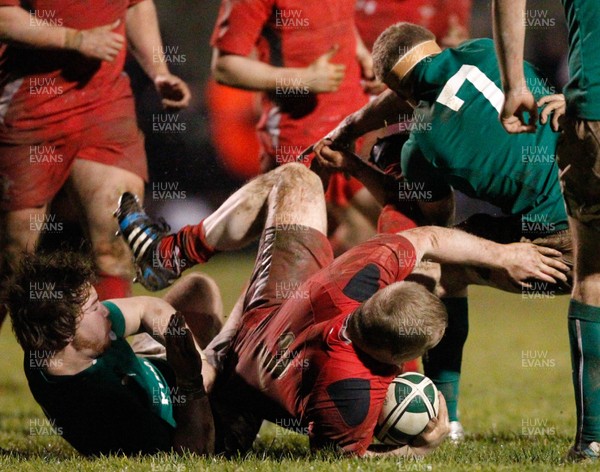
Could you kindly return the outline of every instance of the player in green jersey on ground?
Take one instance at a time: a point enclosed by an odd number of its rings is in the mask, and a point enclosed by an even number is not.
[[[424,28],[408,23],[400,23],[387,29],[374,45],[375,73],[392,89],[347,118],[315,149],[322,165],[344,169],[362,180],[383,204],[403,198],[417,200],[418,209],[423,217],[419,223],[450,225],[454,209],[453,188],[500,207],[508,217],[497,220],[478,216],[465,225],[466,230],[500,242],[518,241],[522,236],[560,249],[568,261],[570,240],[567,230],[567,218],[561,196],[555,159],[557,136],[548,124],[540,127],[535,135],[506,135],[497,119],[503,100],[493,42],[487,39],[469,41],[458,47],[441,51],[432,33]],[[458,440],[463,432],[457,414],[458,391],[463,347],[468,333],[468,306],[465,292],[449,294],[445,301],[449,315],[449,325],[445,339],[424,360],[425,371],[436,383],[447,399],[452,429],[451,436]],[[403,126],[411,131],[410,138],[403,146],[401,156],[403,179],[395,186],[393,195],[383,190],[389,187],[389,179],[349,153],[344,155],[331,149],[342,148],[364,133],[387,124],[403,121],[410,117],[411,121]],[[540,97],[552,92],[544,78],[530,65],[526,65],[526,75]],[[557,287],[543,285],[535,287],[543,291],[557,291]]]
[[[600,259],[598,255],[600,248],[600,49],[600,3],[596,0],[562,0],[569,30],[569,63],[570,79],[565,88],[566,114],[560,121],[562,132],[557,151],[563,189],[574,246],[574,283],[568,319],[577,413],[577,430],[575,442],[568,455],[571,460],[591,459],[597,461],[600,454],[600,390],[598,382],[600,375]],[[537,110],[521,66],[523,56],[525,0],[499,0],[494,3],[495,17],[495,29],[504,88],[507,99],[501,111],[501,123],[510,133],[533,132],[536,127]]]

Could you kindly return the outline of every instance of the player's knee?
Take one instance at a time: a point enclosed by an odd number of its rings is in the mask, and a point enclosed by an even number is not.
[[[290,163],[278,168],[280,175],[281,183],[287,187],[291,188],[302,189],[303,192],[322,193],[322,185],[321,181],[317,175],[302,164],[298,163]]]
[[[126,278],[130,276],[132,269],[131,254],[127,246],[120,240],[115,238],[115,241],[93,241],[93,253],[95,265],[99,271],[107,274]]]

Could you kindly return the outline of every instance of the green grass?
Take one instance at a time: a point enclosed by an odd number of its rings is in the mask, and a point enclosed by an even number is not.
[[[39,471],[195,471],[199,470],[230,471],[429,471],[493,471],[598,470],[596,465],[572,465],[562,462],[574,431],[574,405],[570,371],[566,325],[567,297],[535,301],[487,289],[472,289],[470,308],[470,336],[465,353],[461,403],[461,417],[468,434],[466,442],[458,446],[446,443],[432,455],[420,461],[343,459],[329,454],[310,456],[306,438],[271,425],[264,426],[251,454],[234,460],[202,459],[164,454],[140,458],[109,457],[91,460],[80,457],[64,440],[55,434],[43,435],[31,434],[44,429],[44,416],[30,395],[22,370],[22,354],[7,325],[1,331],[0,342],[0,470]],[[253,260],[246,252],[215,259],[201,269],[215,278],[222,288],[226,308],[230,308],[250,272]],[[538,359],[528,360],[527,354],[537,355]]]

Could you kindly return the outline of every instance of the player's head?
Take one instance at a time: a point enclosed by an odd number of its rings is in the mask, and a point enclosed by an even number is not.
[[[76,346],[86,345],[92,342],[100,349],[109,335],[110,324],[106,318],[106,308],[98,303],[96,293],[91,283],[93,276],[92,265],[88,258],[78,253],[63,251],[57,251],[50,254],[25,254],[9,280],[4,297],[10,313],[14,333],[18,341],[25,351],[42,351],[46,353],[57,353],[70,343]]]
[[[408,88],[407,82],[413,67],[424,58],[440,52],[440,48],[435,41],[435,35],[425,28],[411,23],[400,22],[389,27],[378,37],[373,47],[373,54],[374,70],[378,79],[383,82],[396,92],[407,96]]]
[[[397,365],[420,356],[440,341],[447,325],[447,313],[445,307],[438,297],[429,292],[424,286],[413,282],[398,282],[379,291],[356,310],[349,318],[347,332],[353,343],[361,350],[380,362]]]

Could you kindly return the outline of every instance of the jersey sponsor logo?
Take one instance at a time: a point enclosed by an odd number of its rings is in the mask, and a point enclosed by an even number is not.
[[[446,106],[456,112],[460,110],[464,104],[464,100],[457,96],[458,92],[466,81],[470,82],[500,114],[504,101],[504,95],[501,89],[476,66],[464,64],[447,82],[440,93],[436,101]]]

